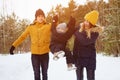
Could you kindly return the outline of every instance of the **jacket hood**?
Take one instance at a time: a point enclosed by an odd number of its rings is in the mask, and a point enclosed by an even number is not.
[[[105,28],[101,26],[96,24],[97,25],[93,25],[95,26],[87,30],[86,31],[88,39],[89,38],[91,37],[91,33],[94,32],[96,32],[100,34],[104,29]],[[79,32],[80,32],[84,31],[83,27],[83,23],[80,23],[80,27]]]
[[[90,31],[93,32],[98,32],[100,34],[104,29],[105,28],[99,25],[95,25],[95,27],[91,28]]]

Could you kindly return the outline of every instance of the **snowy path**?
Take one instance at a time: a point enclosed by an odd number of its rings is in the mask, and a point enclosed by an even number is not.
[[[9,55],[0,55],[0,80],[34,80],[33,75],[33,73],[31,63],[31,57],[30,52],[28,55],[28,53],[26,54]],[[119,77],[120,71],[120,57],[118,58],[108,57],[100,55],[97,55],[97,65],[96,76],[96,80],[120,80],[120,75]],[[53,61],[52,59],[52,55],[50,55],[50,60],[48,74],[49,80],[76,80],[76,75],[75,71],[67,71],[67,67],[65,62],[65,58],[61,58],[61,59],[57,61]],[[86,77],[86,72],[84,72],[85,74],[85,79],[83,80],[87,80]]]

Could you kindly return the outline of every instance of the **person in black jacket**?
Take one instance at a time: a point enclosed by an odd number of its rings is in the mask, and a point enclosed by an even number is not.
[[[54,55],[53,59],[56,60],[60,59],[59,58],[64,56],[65,54],[66,58],[66,62],[68,67],[68,70],[72,70],[76,68],[74,67],[73,63],[73,59],[72,54],[68,47],[66,47],[66,45],[68,41],[68,38],[69,40],[74,32],[75,28],[75,21],[76,23],[75,18],[74,19],[71,15],[70,20],[68,23],[69,24],[63,23],[57,24],[58,22],[58,16],[57,15],[53,17],[53,19],[51,31],[52,33],[51,38],[50,49],[51,51]]]
[[[75,33],[75,38],[74,43],[73,54],[75,65],[77,68],[76,72],[77,78],[77,80],[83,80],[84,75],[83,74],[84,71],[83,70],[85,66],[87,73],[87,80],[95,80],[95,76],[96,62],[96,50],[95,45],[97,37],[98,39],[99,34],[102,30],[102,28],[100,26],[96,25],[98,19],[98,15],[99,15],[98,11],[94,10],[85,15],[85,20],[82,24],[81,22],[79,29],[77,29],[77,31]]]

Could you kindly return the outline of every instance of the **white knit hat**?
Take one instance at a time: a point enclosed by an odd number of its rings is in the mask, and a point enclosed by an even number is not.
[[[56,30],[58,33],[64,33],[66,32],[67,24],[65,23],[61,23],[57,25]],[[62,32],[60,30],[60,29],[65,30]]]

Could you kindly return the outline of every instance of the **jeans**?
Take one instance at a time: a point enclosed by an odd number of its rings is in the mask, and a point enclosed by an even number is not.
[[[76,71],[77,79],[78,80],[83,80],[84,75],[83,74],[84,70],[83,72],[84,67],[83,66],[79,66],[79,68],[78,66]],[[87,69],[86,67],[87,75],[87,80],[95,80],[95,70],[91,69]]]
[[[48,80],[48,76],[47,72],[48,72],[49,58],[49,54],[47,52],[46,54],[40,55],[32,54],[31,58],[32,62],[33,69],[34,73],[34,79],[37,80],[41,80],[41,75],[40,74],[42,71],[42,80]],[[40,68],[41,66],[41,70]]]
[[[61,51],[61,50],[65,52],[66,59],[66,63],[69,64],[69,63],[73,63],[73,57],[71,51],[70,52],[69,48],[67,48],[65,44],[59,43],[52,43],[50,46],[51,51],[54,55],[55,52]]]

